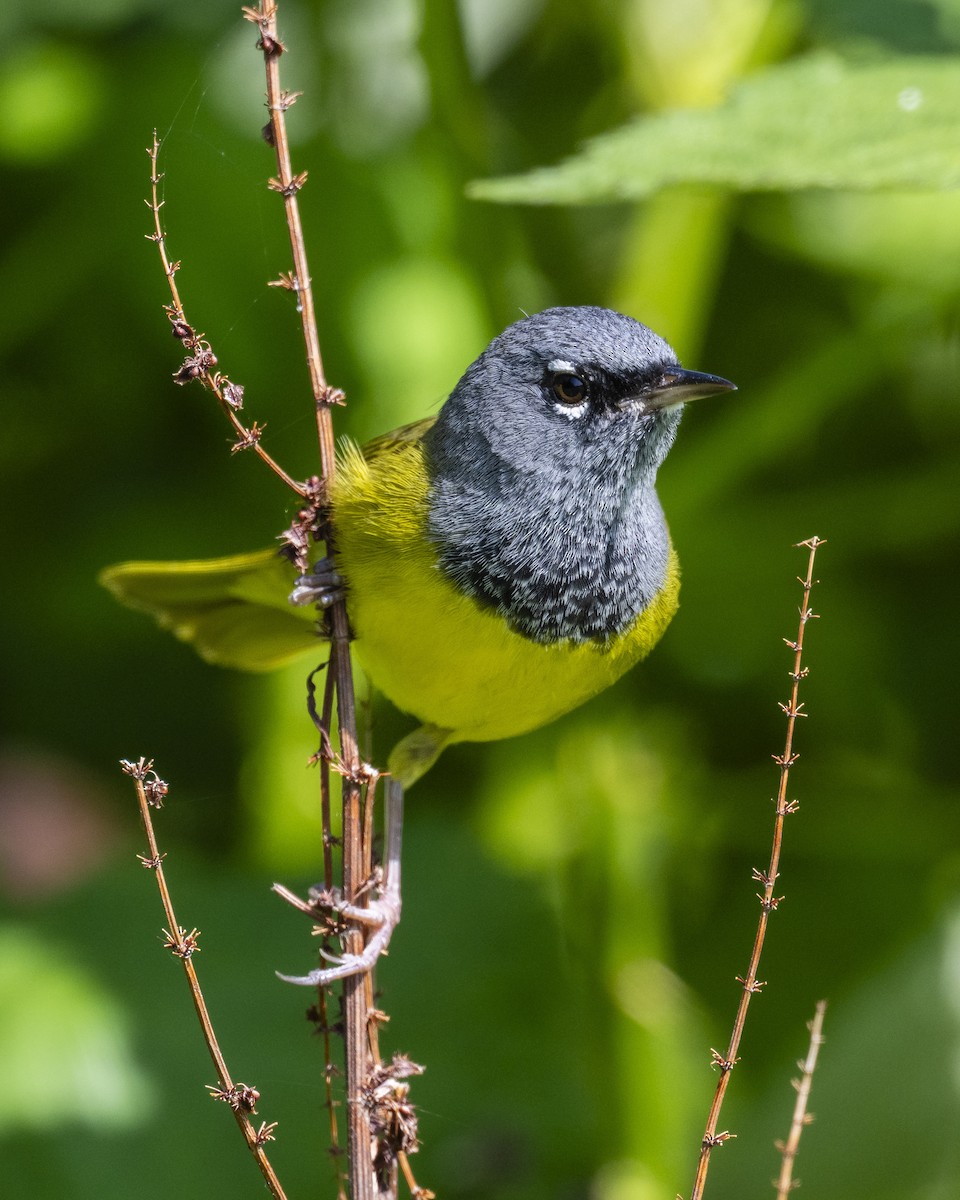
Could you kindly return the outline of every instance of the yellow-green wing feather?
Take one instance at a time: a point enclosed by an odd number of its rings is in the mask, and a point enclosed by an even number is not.
[[[379,457],[404,448],[413,443],[419,443],[425,434],[435,422],[436,417],[428,417],[408,424],[374,438],[363,445],[358,452],[368,463],[372,463]],[[355,448],[355,444],[348,441],[347,445]]]
[[[261,671],[273,669],[306,652],[316,651],[315,610],[293,607],[287,601],[296,572],[278,552],[270,549],[214,559],[173,562],[132,561],[105,568],[99,580],[123,605],[148,613],[180,640],[190,643],[205,660],[237,669]],[[417,443],[433,422],[430,418],[409,424],[375,439],[361,449],[347,440],[340,449],[343,463],[386,461]]]
[[[149,614],[181,640],[191,643],[205,660],[233,668],[258,671],[272,669],[309,650],[317,651],[314,610],[296,608],[287,602],[296,570],[274,549],[207,560],[175,562],[128,562],[106,568],[98,579],[121,603]]]

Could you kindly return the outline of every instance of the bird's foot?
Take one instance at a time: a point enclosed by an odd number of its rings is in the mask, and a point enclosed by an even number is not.
[[[329,910],[337,917],[373,931],[360,953],[335,956],[321,950],[321,955],[331,966],[318,968],[307,975],[298,977],[277,973],[280,979],[296,985],[325,987],[340,979],[366,973],[372,969],[381,955],[386,953],[391,936],[400,919],[401,905],[399,889],[387,888],[381,896],[363,908],[340,899]]]
[[[345,596],[345,580],[336,570],[332,558],[326,557],[317,561],[309,572],[296,579],[294,588],[289,597],[289,603],[299,606],[315,604],[326,610]]]
[[[300,977],[277,974],[284,981],[303,986],[325,987],[338,980],[367,973],[372,970],[380,956],[386,953],[393,932],[399,922],[401,914],[401,853],[404,791],[397,779],[388,779],[386,795],[384,868],[378,896],[364,907],[345,900],[339,892],[323,894],[323,901],[316,892],[308,904],[295,897],[279,884],[273,889],[301,910],[316,918],[318,907],[322,907],[327,913],[370,932],[362,951],[337,957],[321,950],[321,955],[329,964]]]

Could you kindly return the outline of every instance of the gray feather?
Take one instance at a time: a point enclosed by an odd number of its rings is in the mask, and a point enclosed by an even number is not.
[[[655,487],[656,472],[674,439],[681,412],[679,405],[649,411],[631,400],[678,362],[670,346],[640,322],[601,307],[553,308],[513,324],[468,368],[425,438],[430,489],[428,530],[442,570],[466,593],[502,614],[514,630],[537,642],[605,640],[630,626],[665,583],[670,541]],[[560,363],[591,382],[590,404],[575,417],[551,389],[551,366]]]

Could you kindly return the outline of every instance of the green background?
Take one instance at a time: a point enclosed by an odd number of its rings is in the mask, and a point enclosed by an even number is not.
[[[820,52],[864,72],[919,56],[909,71],[960,77],[960,5],[954,0],[510,0],[344,0],[283,6],[284,83],[306,93],[289,116],[297,168],[311,171],[302,199],[329,378],[350,396],[338,427],[362,439],[434,410],[487,339],[519,315],[551,304],[606,303],[646,320],[675,344],[684,364],[736,380],[739,393],[691,408],[659,487],[685,571],[681,612],[649,663],[579,713],[515,743],[453,749],[409,797],[403,921],[379,978],[392,1019],[383,1042],[428,1066],[414,1087],[425,1148],[414,1162],[422,1182],[445,1197],[650,1199],[688,1193],[712,1086],[708,1047],[725,1047],[758,911],[749,869],[767,862],[789,657],[805,555],[790,544],[815,533],[830,540],[819,557],[795,796],[763,977],[721,1123],[738,1134],[714,1159],[707,1194],[716,1200],[769,1193],[814,1003],[828,997],[827,1036],[798,1167],[806,1197],[923,1200],[960,1195],[960,827],[956,759],[960,224],[955,165],[960,127],[933,129],[937,166],[912,173],[911,147],[849,105],[774,83],[768,106],[787,132],[744,142],[715,107],[740,79]],[[298,477],[316,470],[311,407],[291,297],[264,285],[290,265],[268,147],[256,35],[233,4],[39,0],[0,14],[0,291],[3,670],[0,755],[0,1158],[5,1192],[36,1198],[263,1194],[227,1113],[205,1097],[213,1078],[176,965],[159,947],[160,902],[134,856],[142,847],[132,789],[115,765],[121,757],[153,756],[172,790],[159,824],[181,923],[204,931],[198,964],[234,1075],[260,1087],[262,1119],[281,1121],[274,1160],[291,1198],[335,1193],[324,1137],[321,1047],[301,1017],[309,998],[273,977],[312,965],[307,928],[268,893],[274,878],[302,888],[320,874],[303,666],[255,679],[213,669],[96,587],[97,569],[124,558],[203,557],[265,546],[289,520],[289,498],[252,456],[230,456],[226,426],[207,393],[171,383],[180,357],[161,310],[167,293],[148,232],[146,145],[160,128],[168,234],[190,320],[205,331],[276,456]],[[549,165],[637,115],[673,171],[670,188],[618,205],[495,204],[465,197],[468,183]],[[698,183],[697,153],[658,112],[697,108],[712,152],[727,153],[725,186]],[[856,151],[871,137],[898,188],[865,187]],[[834,184],[813,192],[766,171],[772,151],[791,168]],[[376,756],[408,723],[375,703]]]

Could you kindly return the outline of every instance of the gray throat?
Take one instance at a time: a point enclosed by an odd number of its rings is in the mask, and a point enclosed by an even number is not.
[[[428,526],[441,568],[457,586],[484,606],[500,612],[514,630],[539,643],[605,641],[627,629],[665,584],[669,554],[669,536],[654,485],[655,467],[606,462],[604,471],[581,472],[577,464],[562,472],[548,461],[521,470],[491,455],[489,443],[470,449],[471,438],[460,439],[453,452],[428,436],[427,447],[432,481]]]

